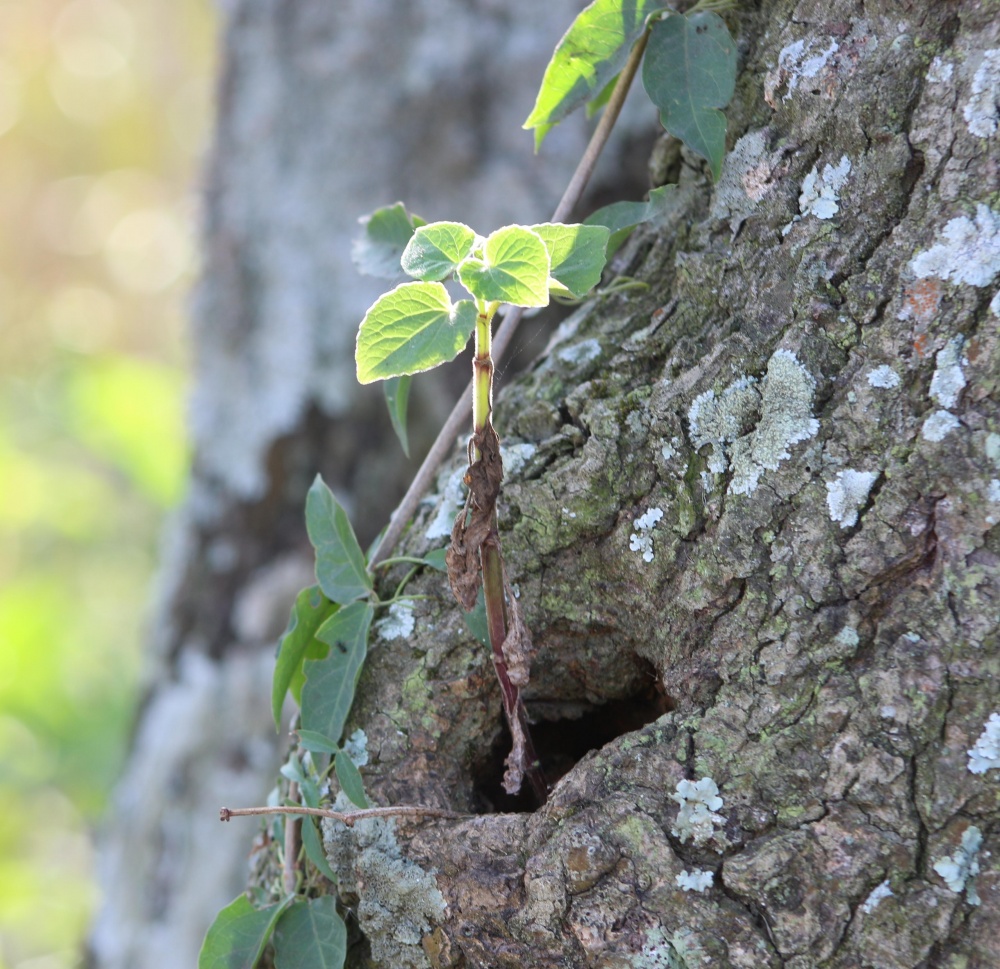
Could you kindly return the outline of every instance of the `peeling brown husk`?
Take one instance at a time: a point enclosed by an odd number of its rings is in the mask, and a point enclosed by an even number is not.
[[[470,452],[480,454],[479,458],[471,462],[464,479],[469,491],[465,506],[456,519],[446,557],[450,585],[458,601],[467,612],[473,610],[481,580],[480,549],[488,537],[492,528],[503,471],[498,437],[492,424],[488,423],[483,430],[475,433],[470,444]]]

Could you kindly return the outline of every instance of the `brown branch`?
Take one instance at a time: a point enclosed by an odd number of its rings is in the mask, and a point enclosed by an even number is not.
[[[466,423],[471,406],[473,386],[471,380],[447,419],[400,503],[392,515],[384,535],[370,560],[370,567],[374,567],[393,552],[410,520],[414,517],[420,502],[432,485],[437,472]],[[643,55],[648,37],[648,30],[633,48],[585,151],[552,217],[552,222],[559,222],[568,217],[579,201],[620,112]],[[492,341],[493,359],[498,360],[508,347],[524,314],[524,308],[513,307],[508,309]]]
[[[419,806],[403,805],[397,806],[368,808],[349,812],[339,812],[327,809],[298,806],[257,807],[232,809],[225,807],[220,808],[220,821],[228,822],[232,817],[251,816],[265,816],[278,814],[293,815],[306,815],[331,819],[342,822],[350,828],[359,820],[380,817],[407,816],[452,819],[461,819],[473,816],[440,809]]]

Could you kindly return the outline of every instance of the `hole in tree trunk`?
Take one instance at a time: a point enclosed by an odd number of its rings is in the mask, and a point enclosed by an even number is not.
[[[529,717],[537,716],[539,709],[550,710],[563,707],[572,711],[572,715],[538,720],[531,723],[531,734],[550,788],[590,751],[597,750],[623,734],[640,729],[672,709],[673,705],[662,690],[653,668],[649,666],[650,676],[641,689],[629,696],[600,704],[570,703],[564,704],[527,702]],[[526,781],[517,796],[508,795],[503,789],[504,761],[511,748],[511,735],[505,724],[503,730],[488,757],[473,766],[473,782],[481,813],[522,813],[535,811],[539,806]]]

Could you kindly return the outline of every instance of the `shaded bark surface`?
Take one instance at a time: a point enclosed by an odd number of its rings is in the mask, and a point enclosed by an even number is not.
[[[537,650],[525,696],[553,793],[544,808],[505,799],[499,789],[507,743],[489,652],[474,642],[440,574],[417,579],[416,630],[405,639],[374,635],[349,729],[364,731],[370,761],[361,769],[369,796],[379,804],[420,803],[478,814],[463,821],[359,823],[353,830],[327,825],[327,848],[354,931],[353,966],[464,967],[987,967],[1000,964],[999,771],[971,774],[967,755],[997,704],[1000,591],[1000,348],[996,294],[1000,261],[982,233],[945,267],[918,276],[913,260],[947,242],[947,224],[984,206],[1000,220],[1000,140],[981,132],[999,95],[982,69],[1000,47],[1000,21],[992,4],[773,0],[738,16],[741,71],[729,117],[731,154],[717,187],[697,160],[666,145],[666,172],[680,183],[665,221],[633,239],[611,269],[648,283],[648,291],[598,298],[573,314],[529,372],[504,386],[494,413],[507,469],[499,507],[505,562]],[[173,638],[168,669],[230,671],[241,654],[259,662],[259,726],[217,728],[244,752],[266,735],[268,632],[233,636],[234,603],[283,562],[279,523],[300,507],[290,468],[307,480],[321,444],[342,425],[316,416],[316,437],[294,435],[270,454],[296,457],[268,465],[268,500],[240,498],[231,484],[185,553],[181,601],[199,617]],[[414,554],[443,545],[457,506],[444,486],[463,467],[464,446],[442,474],[443,497],[422,512],[406,542]],[[976,905],[934,871],[974,824],[982,833]],[[686,837],[676,785],[709,777],[724,801],[699,838]],[[208,592],[216,537],[256,544],[221,594]],[[304,128],[295,150],[312,171],[327,164],[325,135]],[[504,195],[522,176],[514,166],[495,190],[509,221],[532,218]],[[160,845],[169,899],[183,898],[184,884]],[[707,891],[683,891],[678,875],[712,872]],[[293,64],[302,36],[261,56]],[[219,785],[224,745],[206,758],[205,776]],[[203,837],[231,845],[240,837],[233,827]],[[261,305],[249,284],[232,284],[253,308]],[[135,955],[106,965],[154,965]],[[466,212],[423,213],[474,221]]]

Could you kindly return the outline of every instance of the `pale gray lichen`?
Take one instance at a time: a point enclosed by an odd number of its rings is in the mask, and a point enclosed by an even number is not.
[[[951,80],[954,70],[954,65],[950,62],[944,61],[940,56],[936,56],[932,61],[927,73],[926,78],[929,83],[945,83]]]
[[[655,926],[645,937],[641,951],[633,956],[631,963],[633,969],[694,969],[709,963],[709,958],[697,941],[695,934],[688,928],[678,929],[668,938],[661,926]]]
[[[659,521],[663,518],[663,511],[658,508],[651,508],[641,516],[633,521],[636,531],[630,535],[630,549],[641,553],[643,560],[647,562],[653,561],[654,555],[653,545],[651,532]]]
[[[359,728],[354,731],[343,743],[343,750],[354,764],[358,767],[366,766],[369,762],[369,755],[367,747],[368,738],[364,731]]]
[[[960,893],[964,890],[969,904],[973,906],[979,906],[981,901],[976,888],[974,879],[980,870],[978,856],[982,841],[982,834],[979,828],[973,825],[966,829],[962,836],[961,843],[952,856],[940,859],[934,863],[933,868],[943,879],[953,892]]]
[[[579,364],[589,362],[598,358],[602,352],[601,345],[597,339],[591,338],[559,349],[556,353],[557,357],[564,362],[572,364]]]
[[[445,917],[446,905],[433,874],[404,858],[394,833],[394,819],[370,818],[358,821],[351,828],[330,819],[323,820],[324,846],[330,863],[338,878],[338,888],[345,903],[356,906],[357,921],[369,942],[374,962],[400,969],[429,969],[430,963],[420,941]],[[334,804],[335,811],[349,809],[342,792]]]
[[[984,451],[986,456],[995,466],[1000,467],[1000,434],[991,432],[986,435],[984,446]]]
[[[866,914],[869,914],[876,909],[879,903],[884,899],[893,895],[888,878],[872,890],[861,907],[861,911]]]
[[[450,536],[453,528],[455,518],[464,501],[463,494],[463,483],[466,467],[460,467],[451,473],[445,484],[437,504],[437,509],[425,532],[425,538],[430,541]]]
[[[713,194],[711,217],[718,219],[728,218],[731,229],[735,233],[744,220],[755,211],[760,201],[773,185],[772,178],[781,156],[768,152],[765,132],[761,130],[751,132],[741,137],[724,159],[721,176]]]
[[[867,379],[870,386],[880,389],[893,389],[900,385],[900,377],[892,368],[887,365],[881,365],[867,373]]]
[[[690,871],[682,870],[675,878],[676,883],[682,890],[687,891],[703,892],[712,886],[714,879],[714,873],[710,870],[699,869],[695,868]]]
[[[537,446],[529,441],[514,444],[502,445],[501,454],[505,473],[514,475],[520,472],[537,451]]]
[[[984,52],[982,63],[974,75],[971,87],[971,97],[963,109],[963,116],[971,133],[987,139],[996,133],[1000,119],[1000,48]]]
[[[782,100],[789,99],[802,78],[812,78],[819,74],[827,65],[840,48],[837,41],[831,39],[827,48],[812,54],[814,41],[798,40],[784,47],[778,55],[778,69],[788,78],[787,91]]]
[[[811,415],[816,382],[791,351],[780,349],[771,356],[763,383],[760,421],[753,431],[733,443],[731,461],[733,476],[729,489],[731,494],[751,494],[756,488],[764,470],[776,471],[783,460],[790,458],[790,448],[795,444],[816,436],[820,423]]]
[[[999,289],[992,299],[989,305],[989,308],[993,315],[1000,317],[1000,291]]]
[[[926,440],[937,443],[944,439],[946,435],[960,426],[958,419],[948,411],[942,410],[935,410],[925,421],[922,428],[922,435]]]
[[[720,474],[730,468],[734,474],[728,490],[733,494],[751,494],[755,489],[764,470],[777,470],[781,461],[790,457],[789,447],[816,435],[819,427],[811,412],[816,383],[791,351],[780,349],[771,356],[766,375],[760,383],[753,377],[741,377],[717,396],[712,389],[696,397],[687,414],[695,448],[711,446],[707,464],[710,472]],[[711,482],[706,482],[706,490],[710,490]]]
[[[678,816],[671,830],[674,835],[683,843],[690,839],[696,845],[702,845],[712,836],[715,826],[723,826],[724,818],[717,813],[724,805],[715,781],[708,777],[703,777],[700,781],[696,782],[685,779],[678,782],[675,793],[669,796],[680,805]]]
[[[936,368],[932,377],[929,394],[944,408],[953,408],[966,382],[962,368],[965,361],[962,356],[964,337],[956,334],[936,356]]]
[[[757,420],[761,405],[761,395],[758,389],[756,378],[743,376],[726,388],[718,398],[713,390],[709,390],[696,397],[689,410],[688,417],[692,437],[696,450],[710,444],[712,450],[709,455],[707,464],[710,471],[716,474],[724,473],[728,465],[727,446],[749,430]]]
[[[973,748],[967,751],[969,759],[968,770],[974,774],[982,774],[991,769],[1000,769],[1000,713],[992,713],[988,719],[981,734]]]
[[[866,501],[873,485],[878,477],[877,472],[862,472],[851,469],[847,469],[837,473],[836,479],[826,483],[829,514],[832,521],[839,522],[842,529],[854,526],[857,522],[859,511]]]
[[[386,641],[401,638],[407,638],[413,633],[415,626],[415,620],[413,612],[413,604],[411,600],[404,600],[390,605],[386,616],[376,622],[375,627],[378,637]]]
[[[963,216],[950,220],[940,233],[945,239],[911,259],[910,268],[918,278],[936,277],[945,280],[981,287],[989,286],[1000,272],[1000,213],[995,212],[980,202],[976,208],[975,220]]]
[[[835,638],[836,642],[853,649],[859,644],[860,638],[857,629],[851,626],[844,626],[840,631]]]
[[[852,168],[849,158],[844,154],[836,166],[826,164],[820,174],[816,165],[803,180],[799,201],[800,213],[804,217],[810,214],[821,220],[831,219],[839,210],[839,192],[843,187]]]

